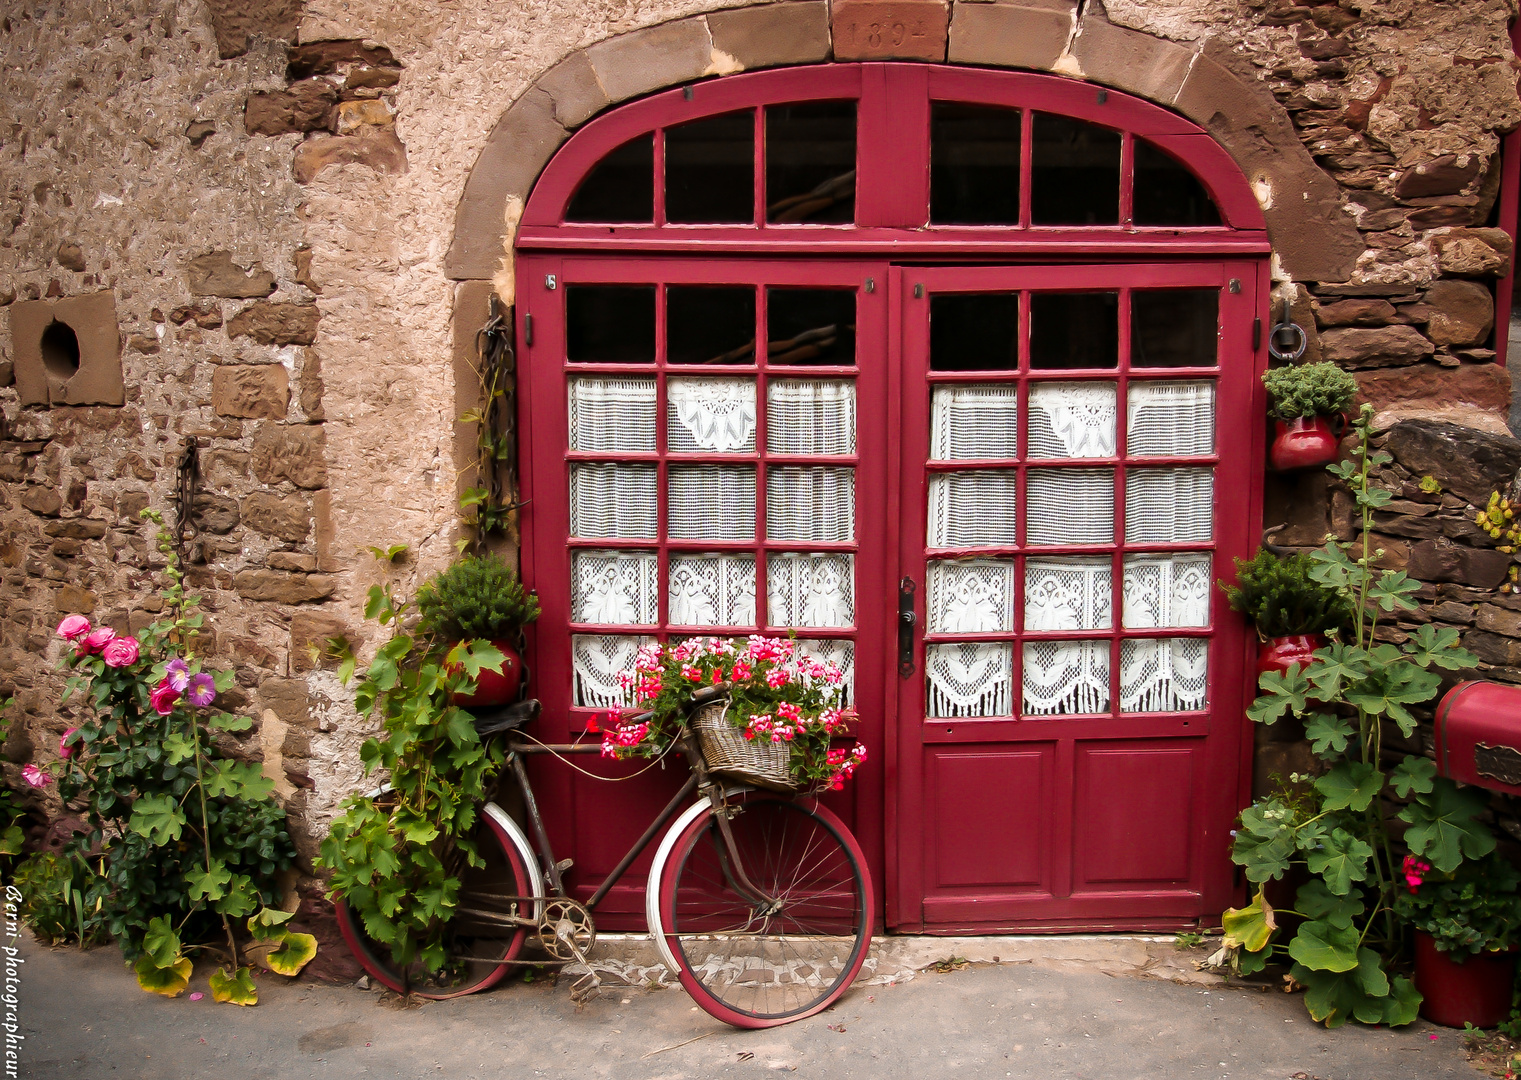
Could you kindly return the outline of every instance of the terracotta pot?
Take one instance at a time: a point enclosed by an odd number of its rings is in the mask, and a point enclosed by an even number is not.
[[[470,709],[481,709],[509,704],[516,700],[522,682],[522,662],[520,656],[512,644],[503,640],[493,640],[489,642],[504,654],[505,659],[500,673],[483,670],[477,678],[477,691],[473,694],[455,693],[451,699],[455,705]],[[451,672],[460,670],[457,665],[450,665]]]
[[[1271,466],[1276,470],[1282,472],[1326,465],[1338,459],[1339,453],[1339,429],[1344,430],[1345,417],[1339,414],[1333,417],[1318,416],[1275,421],[1276,436],[1270,451]]]
[[[1415,931],[1415,984],[1423,996],[1419,1015],[1432,1022],[1446,1027],[1461,1028],[1468,1022],[1479,1028],[1494,1028],[1509,1016],[1519,950],[1465,954],[1462,963],[1455,962],[1450,953],[1438,951],[1430,934]]]
[[[1272,638],[1260,644],[1257,668],[1258,677],[1269,671],[1285,675],[1292,666],[1307,667],[1313,658],[1313,652],[1327,644],[1327,639],[1321,634],[1310,634]]]

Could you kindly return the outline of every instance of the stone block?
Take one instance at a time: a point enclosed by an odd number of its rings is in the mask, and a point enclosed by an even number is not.
[[[323,653],[329,640],[335,638],[344,638],[354,645],[363,640],[362,636],[354,633],[343,619],[318,611],[300,611],[292,615],[290,634],[290,663],[293,672],[302,672],[321,667],[337,667],[337,661],[323,661]],[[315,660],[312,655],[313,646],[319,651]]]
[[[344,568],[345,564],[332,550],[337,536],[331,508],[331,492],[327,489],[315,491],[312,502],[314,525],[314,544],[318,560],[318,569],[324,572],[336,572]]]
[[[283,364],[261,365],[221,365],[214,370],[212,381],[212,404],[215,411],[222,416],[258,419],[286,419],[289,398],[289,378]]]
[[[304,541],[311,531],[311,514],[304,497],[299,495],[283,496],[267,492],[254,492],[243,499],[240,509],[243,521],[248,527],[264,535],[295,543]],[[303,568],[313,571],[315,565]]]
[[[241,571],[234,576],[233,587],[245,600],[293,604],[322,600],[332,596],[336,588],[336,582],[328,575],[291,573],[271,570],[250,569]]]
[[[457,210],[454,235],[445,263],[445,274],[453,279],[491,279],[506,251],[505,207],[510,199],[523,200],[554,151],[569,137],[565,128],[554,118],[554,103],[547,94],[531,88],[506,111],[488,136],[468,179]]]
[[[264,423],[254,434],[251,462],[255,476],[263,483],[272,485],[287,480],[299,488],[314,489],[325,487],[327,481],[325,461],[325,436],[320,426],[301,426]]]
[[[120,361],[121,343],[113,292],[104,291],[54,300],[21,301],[9,306],[12,354],[17,392],[23,405],[123,405],[126,397]]]
[[[1521,612],[1509,610],[1491,605],[1481,604],[1475,609],[1468,609],[1470,620],[1474,619],[1476,613],[1476,625],[1479,630],[1490,632],[1513,638],[1521,638]],[[1440,606],[1445,607],[1465,607],[1449,603]]]
[[[825,0],[801,0],[797,2],[779,2],[708,13],[707,20],[714,51],[723,53],[747,69],[826,62],[831,49],[828,4]]]
[[[1440,280],[1433,284],[1425,295],[1424,304],[1432,310],[1427,323],[1427,335],[1436,345],[1455,346],[1476,346],[1485,344],[1494,325],[1495,301],[1489,289],[1478,282],[1463,280]]]
[[[834,59],[838,61],[858,61],[896,59],[943,62],[947,55],[950,6],[947,0],[833,0],[831,18]]]
[[[243,55],[247,52],[252,37],[258,36],[274,40],[294,41],[304,0],[207,0],[206,8],[210,16],[220,59],[227,59]]]
[[[1445,622],[1466,625],[1475,622],[1475,608],[1470,605],[1452,601],[1445,601],[1436,605],[1430,609],[1431,617]],[[1513,612],[1503,612],[1502,609],[1486,608],[1480,607],[1480,611],[1499,611],[1513,619],[1521,626],[1521,617]],[[1481,628],[1494,629],[1491,627],[1484,627],[1481,619]]]
[[[337,105],[336,132],[340,135],[356,134],[372,128],[383,128],[392,126],[394,122],[391,112],[385,103],[375,98],[341,102]]]
[[[88,615],[95,611],[97,603],[97,596],[89,590],[72,584],[63,584],[54,591],[53,596],[55,610],[59,615],[75,613]]]
[[[321,377],[321,355],[314,349],[305,349],[303,356],[303,361],[298,382],[299,407],[309,421],[320,421],[325,419],[323,404],[324,383]]]
[[[1354,368],[1382,367],[1413,364],[1433,354],[1434,348],[1431,342],[1412,326],[1397,325],[1376,328],[1342,327],[1327,329],[1321,335],[1322,359]]]
[[[66,269],[80,273],[86,272],[87,266],[81,245],[73,241],[65,241],[59,244],[55,254],[55,259],[59,265]]]
[[[249,305],[238,312],[227,323],[227,332],[230,337],[248,337],[262,345],[309,345],[314,342],[320,319],[320,310],[313,304],[281,303],[259,301]]]
[[[310,139],[298,145],[293,161],[293,175],[298,184],[310,183],[325,169],[331,166],[354,164],[363,165],[381,174],[400,174],[407,170],[406,148],[392,127],[360,135],[349,135]]]
[[[585,122],[610,104],[584,50],[577,50],[568,55],[536,80],[534,88],[548,97],[553,120],[566,129],[572,129]]]
[[[214,251],[193,258],[186,266],[186,276],[190,291],[195,295],[242,299],[267,297],[276,289],[275,276],[255,263],[247,268],[234,264],[230,252]],[[183,317],[173,320],[181,323],[194,316],[200,325],[199,310],[187,309],[176,309],[172,316],[183,313]]]
[[[250,135],[276,136],[293,133],[306,133],[330,128],[333,124],[334,110],[338,100],[338,88],[326,79],[314,78],[294,83],[287,90],[252,93],[246,101],[244,115],[245,130]]]
[[[1095,81],[1157,101],[1166,103],[1174,100],[1181,88],[1194,58],[1194,50],[1158,37],[1115,26],[1090,6],[1084,12],[1079,33],[1072,45],[1072,51],[1084,76]]]
[[[1461,277],[1502,276],[1509,271],[1513,244],[1508,234],[1498,228],[1454,228],[1432,233],[1430,238],[1443,274]]]
[[[278,718],[288,724],[314,729],[315,724],[310,715],[308,690],[304,679],[270,678],[259,683],[256,698],[260,709],[274,712]]]
[[[1453,423],[1412,420],[1399,423],[1390,429],[1383,445],[1398,463],[1415,476],[1432,475],[1447,492],[1475,506],[1485,505],[1493,491],[1505,488],[1521,467],[1521,442],[1511,437],[1495,435]],[[1506,562],[1509,558],[1498,552],[1488,552]]]
[[[1431,363],[1419,363],[1404,367],[1359,371],[1356,376],[1360,387],[1359,401],[1371,402],[1380,414],[1393,410],[1479,410],[1503,417],[1509,412],[1512,387],[1504,369],[1492,364],[1463,365],[1454,369],[1446,369]],[[1381,422],[1380,427],[1392,426]]]
[[[52,537],[78,540],[97,539],[104,537],[107,531],[107,523],[101,520],[88,518],[69,518],[48,523],[44,528],[44,533]]]
[[[20,500],[22,506],[33,513],[46,517],[57,517],[62,509],[62,497],[55,488],[34,486],[27,489]]]
[[[1463,635],[1462,645],[1478,656],[1481,662],[1513,667],[1521,665],[1521,642],[1514,638],[1480,630],[1470,630]]]
[[[1379,298],[1348,298],[1319,306],[1315,311],[1316,322],[1322,328],[1350,326],[1384,326],[1396,321],[1399,317],[1396,308],[1387,301]]]
[[[1456,545],[1445,539],[1422,540],[1411,546],[1406,567],[1411,577],[1424,582],[1455,582],[1481,589],[1494,589],[1506,579],[1511,556],[1491,549],[1478,549]]]
[[[1475,154],[1452,155],[1448,154],[1405,170],[1396,186],[1395,193],[1402,200],[1459,194],[1479,178],[1484,164],[1483,156]]]
[[[952,7],[948,33],[947,58],[950,62],[1043,70],[1051,70],[1072,37],[1074,2],[1057,7],[1018,2],[970,3],[959,0]]]
[[[238,526],[240,519],[240,512],[238,502],[230,497],[212,493],[202,492],[195,497],[191,519],[199,530],[217,535],[226,535]]]
[[[587,57],[610,102],[615,103],[659,89],[703,78],[712,63],[712,46],[709,32],[703,19],[695,16],[649,27],[601,41],[586,50]]]
[[[276,551],[269,554],[266,560],[266,564],[270,569],[304,573],[315,572],[317,568],[315,555],[300,552],[282,551]]]

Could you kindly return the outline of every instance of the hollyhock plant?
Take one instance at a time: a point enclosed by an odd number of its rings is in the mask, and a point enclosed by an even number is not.
[[[207,673],[200,673],[190,677],[184,692],[185,699],[197,707],[205,707],[212,704],[216,696],[214,681],[213,677]]]
[[[139,656],[140,649],[138,641],[132,636],[114,638],[105,645],[101,652],[102,659],[107,666],[115,668],[124,668],[136,662]]]
[[[189,665],[182,658],[175,658],[166,665],[165,674],[165,680],[176,691],[180,693],[184,692],[190,680],[190,674]]]
[[[619,674],[618,683],[633,703],[649,711],[637,714],[614,710],[593,716],[587,730],[602,732],[603,756],[619,758],[656,757],[666,752],[683,729],[692,692],[699,687],[729,684],[726,720],[750,744],[770,744],[786,757],[788,770],[798,787],[839,790],[865,758],[865,747],[832,747],[832,739],[846,737],[855,713],[841,708],[845,674],[835,665],[808,654],[798,641],[754,635],[740,642],[715,637],[691,638],[675,643],[646,645],[637,652],[632,668]]]

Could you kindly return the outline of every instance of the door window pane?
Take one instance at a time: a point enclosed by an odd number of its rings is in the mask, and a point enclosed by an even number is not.
[[[1213,452],[1215,433],[1215,388],[1212,382],[1177,382],[1134,382],[1130,383],[1127,428],[1128,453],[1133,456],[1171,456],[1206,455]]]
[[[927,573],[928,595],[926,607],[929,633],[972,633],[1013,631],[1014,593],[1014,561],[989,559],[930,560]]]
[[[1033,369],[1069,368],[1112,369],[1118,367],[1118,292],[1035,292],[1030,295],[1030,361]]]
[[[1206,705],[1208,640],[1196,638],[1174,638],[1151,640],[1126,640],[1121,643],[1120,660],[1121,711],[1128,713],[1191,711],[1203,709]]]
[[[632,690],[621,687],[618,677],[623,670],[632,669],[637,650],[655,640],[651,637],[614,635],[573,635],[572,640],[573,699],[575,706],[595,708],[613,708],[632,705]]]
[[[717,453],[748,452],[755,450],[756,392],[754,379],[712,378],[670,378],[667,383],[667,447],[672,452],[706,452]]]
[[[854,365],[856,361],[856,295],[854,290],[769,288],[767,292],[768,360],[769,364]]]
[[[755,468],[705,465],[671,465],[668,472],[668,535],[674,539],[713,540],[753,540],[755,536]]]
[[[1101,458],[1114,456],[1116,448],[1117,389],[1115,384],[1106,382],[1039,382],[1031,385],[1030,394],[1027,456],[1032,459],[1059,458]]]
[[[1211,588],[1211,561],[1209,553],[1181,553],[1176,555],[1132,555],[1125,558],[1123,588],[1123,624],[1125,628],[1203,627],[1209,624]]]
[[[577,537],[607,539],[655,539],[657,524],[657,469],[655,465],[577,462],[571,465],[571,535]]]
[[[643,625],[656,623],[658,616],[658,558],[654,552],[606,550],[576,550],[572,558],[572,620],[576,622],[612,625]]]
[[[567,357],[572,362],[605,363],[653,363],[655,358],[655,287],[651,285],[567,285],[566,290],[566,337]]]
[[[1043,113],[1033,114],[1031,197],[1032,223],[1039,225],[1113,225],[1119,222],[1121,136],[1118,132],[1076,119]]]
[[[832,666],[842,674],[838,707],[849,707],[854,701],[854,658],[855,644],[852,639],[824,639],[798,638],[797,643],[798,653],[819,663]]]
[[[933,387],[931,405],[931,443],[930,458],[937,461],[1011,459],[1017,457],[1018,403],[1018,385],[1011,383],[997,384],[943,385]]]
[[[1023,649],[1023,712],[1028,715],[1091,714],[1109,710],[1110,645],[1108,641],[1036,641],[1025,643]]]
[[[931,190],[930,221],[934,224],[1018,224],[1020,210],[1019,187],[1021,114],[1017,109],[946,102],[931,103]]]
[[[1017,517],[1017,473],[1012,470],[987,470],[935,473],[930,476],[928,492],[928,546],[933,547],[968,547],[1014,545],[1016,541]]]
[[[598,452],[655,452],[655,379],[621,379],[581,377],[569,380],[569,441],[571,450]]]
[[[838,101],[769,106],[765,110],[766,144],[766,219],[768,223],[851,223],[854,219],[856,152],[856,101]]]
[[[771,554],[767,563],[768,624],[780,627],[850,627],[854,622],[853,555],[831,553],[802,554]]]
[[[1108,558],[1078,557],[1074,558],[1029,558],[1025,566],[1025,629],[1029,631],[1108,630],[1112,625],[1112,564]]]
[[[1012,370],[1018,368],[1018,336],[1019,310],[1018,293],[960,294],[934,294],[930,301],[930,367],[934,370]]]
[[[667,360],[674,364],[753,364],[756,318],[754,288],[725,286],[673,286],[667,287]]]
[[[631,223],[653,223],[653,133],[647,133],[631,140],[607,154],[586,176],[570,201],[565,216],[566,222]]]
[[[1132,313],[1131,362],[1132,367],[1208,367],[1217,364],[1219,289],[1175,289],[1171,290],[1137,290],[1131,293]]]
[[[854,539],[854,468],[823,466],[819,467],[771,467],[767,473],[767,537],[773,540],[804,542],[847,542]]]
[[[755,622],[755,560],[753,555],[720,553],[688,554],[671,553],[669,569],[668,622],[675,625],[729,627],[753,626]]]
[[[1206,542],[1212,537],[1213,503],[1213,470],[1205,468],[1149,469],[1130,469],[1126,477],[1126,542],[1132,543]]]
[[[1134,141],[1133,217],[1135,225],[1176,226],[1215,226],[1221,224],[1218,209],[1197,177],[1178,161],[1146,139],[1137,137]]]
[[[926,646],[926,715],[935,718],[956,718],[1012,715],[1012,645],[1008,643],[953,643]]]
[[[1026,485],[1027,543],[1034,545],[1073,544],[1108,544],[1114,539],[1114,478],[1112,469],[1060,469],[1045,468],[1028,470]]]
[[[683,224],[714,223],[748,223],[754,221],[754,113],[750,109],[692,121],[665,129],[665,209],[667,222]]]
[[[855,385],[851,380],[773,379],[768,383],[767,443],[771,454],[790,454],[846,455],[854,453],[856,448],[856,416]]]

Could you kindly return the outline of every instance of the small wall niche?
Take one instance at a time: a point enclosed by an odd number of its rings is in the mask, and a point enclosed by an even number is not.
[[[121,367],[121,341],[112,291],[103,292],[60,299],[17,302],[10,307],[11,342],[16,386],[22,405],[123,405],[124,383]]]

